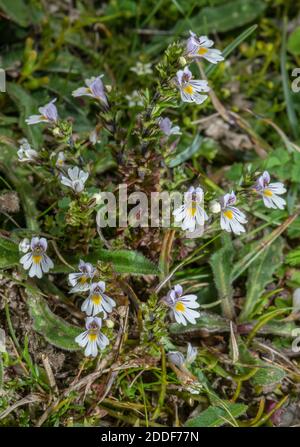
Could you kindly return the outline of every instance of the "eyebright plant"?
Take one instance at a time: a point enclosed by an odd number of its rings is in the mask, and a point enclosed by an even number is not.
[[[136,228],[130,227],[121,233],[116,229],[108,229],[106,235],[96,226],[96,213],[99,209],[97,198],[99,185],[103,186],[96,162],[101,154],[99,148],[109,147],[114,161],[118,166],[118,175],[131,191],[139,190],[150,194],[159,190],[162,186],[169,192],[174,191],[182,181],[171,181],[167,164],[168,158],[176,149],[183,135],[179,124],[167,116],[171,109],[185,107],[187,112],[206,103],[212,87],[207,79],[202,79],[195,75],[195,69],[203,63],[217,64],[225,60],[220,50],[213,48],[214,42],[206,36],[198,36],[191,31],[187,42],[175,42],[168,47],[162,60],[153,69],[151,64],[138,63],[131,68],[132,76],[143,78],[152,77],[155,69],[155,88],[152,94],[148,87],[141,91],[125,92],[107,82],[106,75],[97,73],[72,92],[72,96],[82,104],[91,101],[97,118],[96,126],[88,133],[74,133],[72,120],[60,118],[58,102],[56,98],[38,109],[39,113],[28,117],[25,122],[30,126],[46,125],[46,146],[42,148],[32,147],[33,143],[23,139],[18,150],[18,160],[34,173],[36,178],[44,179],[44,191],[58,198],[58,205],[42,222],[40,234],[26,234],[26,238],[19,241],[20,263],[29,276],[40,278],[54,269],[56,262],[71,266],[64,258],[76,253],[80,259],[78,267],[68,274],[69,292],[77,302],[81,301],[81,310],[85,315],[85,330],[74,339],[88,357],[96,357],[99,352],[107,351],[117,336],[113,329],[120,305],[119,299],[128,294],[137,317],[140,344],[149,353],[159,357],[162,348],[167,349],[169,362],[188,377],[186,384],[190,392],[199,392],[200,384],[193,378],[195,388],[191,387],[191,375],[185,367],[196,360],[197,350],[189,344],[186,359],[179,351],[175,351],[170,339],[168,321],[174,321],[181,326],[195,325],[202,312],[198,297],[180,284],[171,285],[167,270],[159,285],[141,301],[126,280],[101,259],[90,262],[89,257],[93,249],[124,249],[128,247],[135,249]],[[169,230],[178,232],[182,238],[186,236],[197,238],[223,231],[239,235],[246,232],[251,205],[261,199],[266,207],[283,209],[286,203],[281,196],[287,191],[281,182],[272,183],[268,172],[258,173],[249,171],[247,175],[229,192],[220,195],[201,184],[201,174],[196,172],[197,180],[181,189],[185,199],[184,204],[173,211],[174,221]],[[148,240],[143,244],[151,251],[151,247],[161,236],[160,230],[150,228]],[[131,128],[127,128],[129,114],[133,124]],[[106,188],[113,190],[115,185],[109,183]],[[51,259],[48,254],[48,241],[52,244],[49,248]],[[246,204],[247,215],[243,208]]]

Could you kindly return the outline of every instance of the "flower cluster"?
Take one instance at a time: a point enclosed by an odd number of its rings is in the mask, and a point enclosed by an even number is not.
[[[69,274],[70,293],[87,293],[80,309],[86,314],[85,323],[85,331],[76,337],[75,342],[83,348],[86,356],[96,357],[99,351],[104,350],[109,344],[109,338],[101,331],[103,322],[114,309],[116,302],[105,293],[106,287],[105,282],[100,280],[97,269],[90,263],[79,260],[78,271]],[[214,42],[206,36],[198,36],[191,31],[180,65],[176,66],[169,78],[173,94],[177,95],[177,88],[183,102],[201,104],[207,99],[210,88],[207,80],[195,79],[186,61],[198,61],[203,59],[213,64],[221,62],[224,58],[220,50],[213,48]],[[210,219],[205,209],[205,194],[200,186],[191,186],[184,195],[184,204],[173,211],[175,223],[180,225],[183,230],[196,235],[202,234],[207,223]],[[200,315],[197,296],[193,294],[184,294],[182,286],[176,284],[161,301],[166,307],[160,306],[165,316],[168,309],[177,323],[182,325],[195,324]],[[232,191],[210,202],[211,213],[220,215],[219,225],[221,229],[239,235],[246,231],[245,226],[247,219],[245,213],[238,208],[240,196]],[[25,254],[19,259],[25,270],[29,270],[29,276],[40,278],[53,267],[53,263],[46,253],[48,245],[45,238],[34,237],[30,240],[24,239],[19,246],[20,251]],[[84,190],[89,173],[77,166],[68,166],[66,152],[54,152],[49,157],[55,157],[52,164],[57,168],[61,184],[76,193],[76,199],[86,199],[85,193],[79,196]],[[266,170],[247,191],[261,197],[266,207],[283,209],[286,203],[280,195],[287,192],[282,183],[271,183],[270,175]],[[72,92],[73,97],[89,97],[95,100],[102,112],[109,116],[115,102],[106,93],[111,90],[103,84],[102,75],[85,80],[85,84]],[[46,122],[54,127],[53,135],[58,135],[65,123],[60,121],[55,103],[57,99],[53,100],[39,109],[39,114],[30,116],[25,122],[29,125]],[[168,117],[160,116],[160,109],[156,108],[151,125],[157,132],[157,136],[164,142],[173,136],[182,135],[179,126],[173,124]],[[193,362],[198,352],[189,344],[186,358],[179,352],[169,352],[168,360],[180,369]],[[20,162],[42,162],[38,152],[32,149],[28,140],[21,140],[18,156]],[[145,106],[144,96],[134,90],[131,95],[125,95],[130,107]],[[138,76],[152,74],[151,64],[138,63],[130,69]],[[96,144],[102,127],[97,125],[89,137],[91,144]],[[147,110],[147,114],[151,117],[152,104]],[[149,129],[143,133],[152,137]],[[78,155],[81,164],[84,160]],[[160,319],[164,325],[164,316]],[[82,213],[81,207],[78,214]],[[155,306],[157,301],[155,296]]]
[[[98,354],[98,349],[103,350],[109,343],[108,339],[100,330],[102,326],[102,320],[107,318],[107,314],[111,313],[116,304],[114,300],[105,294],[105,281],[95,281],[95,279],[97,272],[93,265],[87,262],[80,260],[78,267],[79,272],[69,274],[69,282],[72,287],[70,293],[84,292],[88,292],[88,295],[82,304],[81,309],[87,315],[86,322],[86,331],[79,335],[75,340],[81,347],[85,347],[85,355],[94,357]],[[102,319],[97,315],[102,314]]]
[[[202,187],[190,187],[184,197],[184,204],[178,208],[173,212],[175,222],[180,224],[182,230],[194,233],[198,229],[204,229],[205,221],[209,220],[204,208],[204,193]],[[224,230],[239,235],[246,231],[244,226],[247,222],[246,214],[235,206],[237,202],[237,197],[234,191],[226,194],[218,200],[213,200],[210,205],[210,210],[215,214],[220,213],[220,227]],[[249,189],[260,195],[263,199],[264,205],[268,208],[276,208],[283,209],[286,203],[284,199],[278,196],[286,192],[284,185],[280,182],[270,183],[270,175],[266,170],[256,181],[254,185]]]
[[[209,92],[210,89],[206,80],[199,80],[193,79],[193,75],[188,66],[187,65],[184,69],[177,72],[175,82],[180,92],[182,101],[191,103],[202,104],[207,99],[207,95],[203,94]],[[186,57],[192,60],[197,60],[204,59],[211,63],[216,64],[224,59],[220,50],[211,48],[214,44],[213,40],[209,40],[207,36],[202,36],[198,37],[194,32],[190,31],[190,36],[186,44]]]

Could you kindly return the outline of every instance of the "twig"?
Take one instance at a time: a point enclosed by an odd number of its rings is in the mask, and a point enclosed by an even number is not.
[[[45,354],[42,354],[42,360],[47,376],[49,383],[50,386],[54,393],[55,394],[57,395],[58,393],[58,389],[53,372],[48,358]]]
[[[5,410],[0,414],[0,419],[2,419],[4,418],[13,411],[19,407],[22,406],[32,403],[36,402],[40,402],[44,400],[40,395],[36,394],[31,394],[12,405]]]

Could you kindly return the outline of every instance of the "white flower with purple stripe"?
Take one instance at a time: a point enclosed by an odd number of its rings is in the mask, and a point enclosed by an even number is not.
[[[175,285],[174,287],[163,300],[164,303],[172,309],[175,319],[179,324],[187,325],[187,322],[194,324],[196,323],[196,318],[200,318],[200,313],[194,309],[201,307],[197,302],[197,296],[192,294],[187,295],[183,295],[183,288],[179,285]]]
[[[102,80],[103,75],[101,75],[97,77],[93,77],[85,80],[86,86],[87,87],[81,87],[72,92],[72,95],[75,97],[88,96],[96,99],[101,102],[107,106],[108,106],[108,101],[105,93],[104,86]]]
[[[194,102],[197,104],[202,104],[206,100],[208,96],[200,94],[199,92],[209,92],[210,89],[206,80],[194,80],[191,72],[188,67],[185,67],[184,70],[179,70],[176,75],[177,79],[177,84],[179,88],[181,96],[182,101],[190,103]]]
[[[53,104],[56,102],[56,98],[44,106],[39,108],[40,115],[32,115],[28,118],[25,120],[28,125],[31,125],[43,122],[56,123],[57,123],[58,119],[58,114],[56,106]]]
[[[175,222],[177,223],[181,222],[181,226],[182,230],[187,230],[191,232],[195,232],[196,228],[203,227],[206,220],[208,220],[208,217],[203,207],[203,203],[204,195],[202,188],[199,187],[195,188],[191,186],[184,196],[184,204],[175,210],[174,210],[173,214],[175,218]]]
[[[68,177],[62,175],[61,178],[61,182],[62,184],[71,188],[76,192],[78,193],[83,191],[85,183],[89,175],[88,173],[82,170],[81,170],[76,166],[77,167],[69,168],[68,171]]]
[[[283,210],[287,202],[282,198],[278,196],[285,193],[286,193],[286,189],[281,182],[270,183],[270,176],[268,172],[264,171],[262,175],[258,178],[255,185],[254,184],[254,189],[262,196],[264,204],[268,208],[279,209]]]
[[[47,273],[54,265],[52,261],[46,253],[48,245],[46,238],[33,237],[31,240],[30,247],[31,251],[23,256],[20,260],[20,262],[25,270],[29,270],[29,277],[35,277],[42,278],[43,273]]]
[[[194,58],[202,58],[214,64],[224,60],[224,58],[220,50],[211,48],[215,43],[206,36],[198,36],[190,30],[190,36],[187,41],[187,45],[186,49],[189,57]]]
[[[20,147],[18,151],[17,152],[18,158],[20,162],[30,162],[35,161],[38,157],[38,153],[36,150],[32,149],[30,144],[27,139],[24,138],[19,141],[20,143]]]
[[[69,277],[69,283],[71,284],[72,288],[69,293],[74,293],[88,291],[90,287],[91,282],[96,272],[96,270],[91,263],[85,262],[82,260],[80,260],[78,267],[79,272],[69,274],[68,279]]]
[[[172,121],[167,117],[163,118],[161,117],[158,121],[159,126],[161,130],[166,136],[177,135],[181,135],[180,128],[179,126],[172,126]]]
[[[184,370],[185,367],[192,364],[195,360],[197,356],[198,351],[197,348],[192,346],[191,343],[188,343],[186,357],[179,351],[172,351],[168,352],[167,357],[168,357],[168,361],[179,368]]]
[[[102,312],[106,319],[107,313],[111,312],[116,305],[115,301],[104,293],[105,291],[105,282],[100,281],[96,283],[93,283],[90,288],[90,292],[88,297],[83,303],[80,309],[88,315],[92,315],[94,316]]]
[[[102,322],[101,318],[97,317],[87,317],[86,320],[86,331],[85,331],[75,338],[75,342],[79,344],[83,348],[85,348],[85,356],[90,357],[96,357],[98,353],[98,349],[103,350],[109,345],[109,339],[100,331],[102,326]]]
[[[20,240],[19,247],[19,251],[21,251],[23,253],[27,253],[30,248],[30,242],[28,238],[24,238],[21,242]]]
[[[236,202],[236,196],[233,191],[229,194],[225,194],[221,200],[221,215],[220,224],[222,229],[228,232],[232,232],[238,235],[246,231],[242,224],[248,223],[246,217],[244,213],[234,206]]]

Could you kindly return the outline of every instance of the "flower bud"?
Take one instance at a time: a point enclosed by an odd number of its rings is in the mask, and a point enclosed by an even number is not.
[[[114,326],[114,322],[112,320],[108,319],[106,320],[105,321],[106,327],[110,329],[112,329]]]
[[[186,61],[185,57],[181,56],[179,59],[179,62],[180,66],[185,67],[187,65],[187,61]]]
[[[19,251],[24,252],[22,253],[27,253],[27,251],[28,251],[30,247],[30,243],[28,238],[24,238],[19,244]]]
[[[172,351],[167,354],[168,361],[179,368],[180,368],[184,365],[185,359],[182,353],[178,351]]]
[[[209,205],[210,211],[215,214],[220,213],[221,209],[221,206],[219,202],[215,200],[212,200]]]

